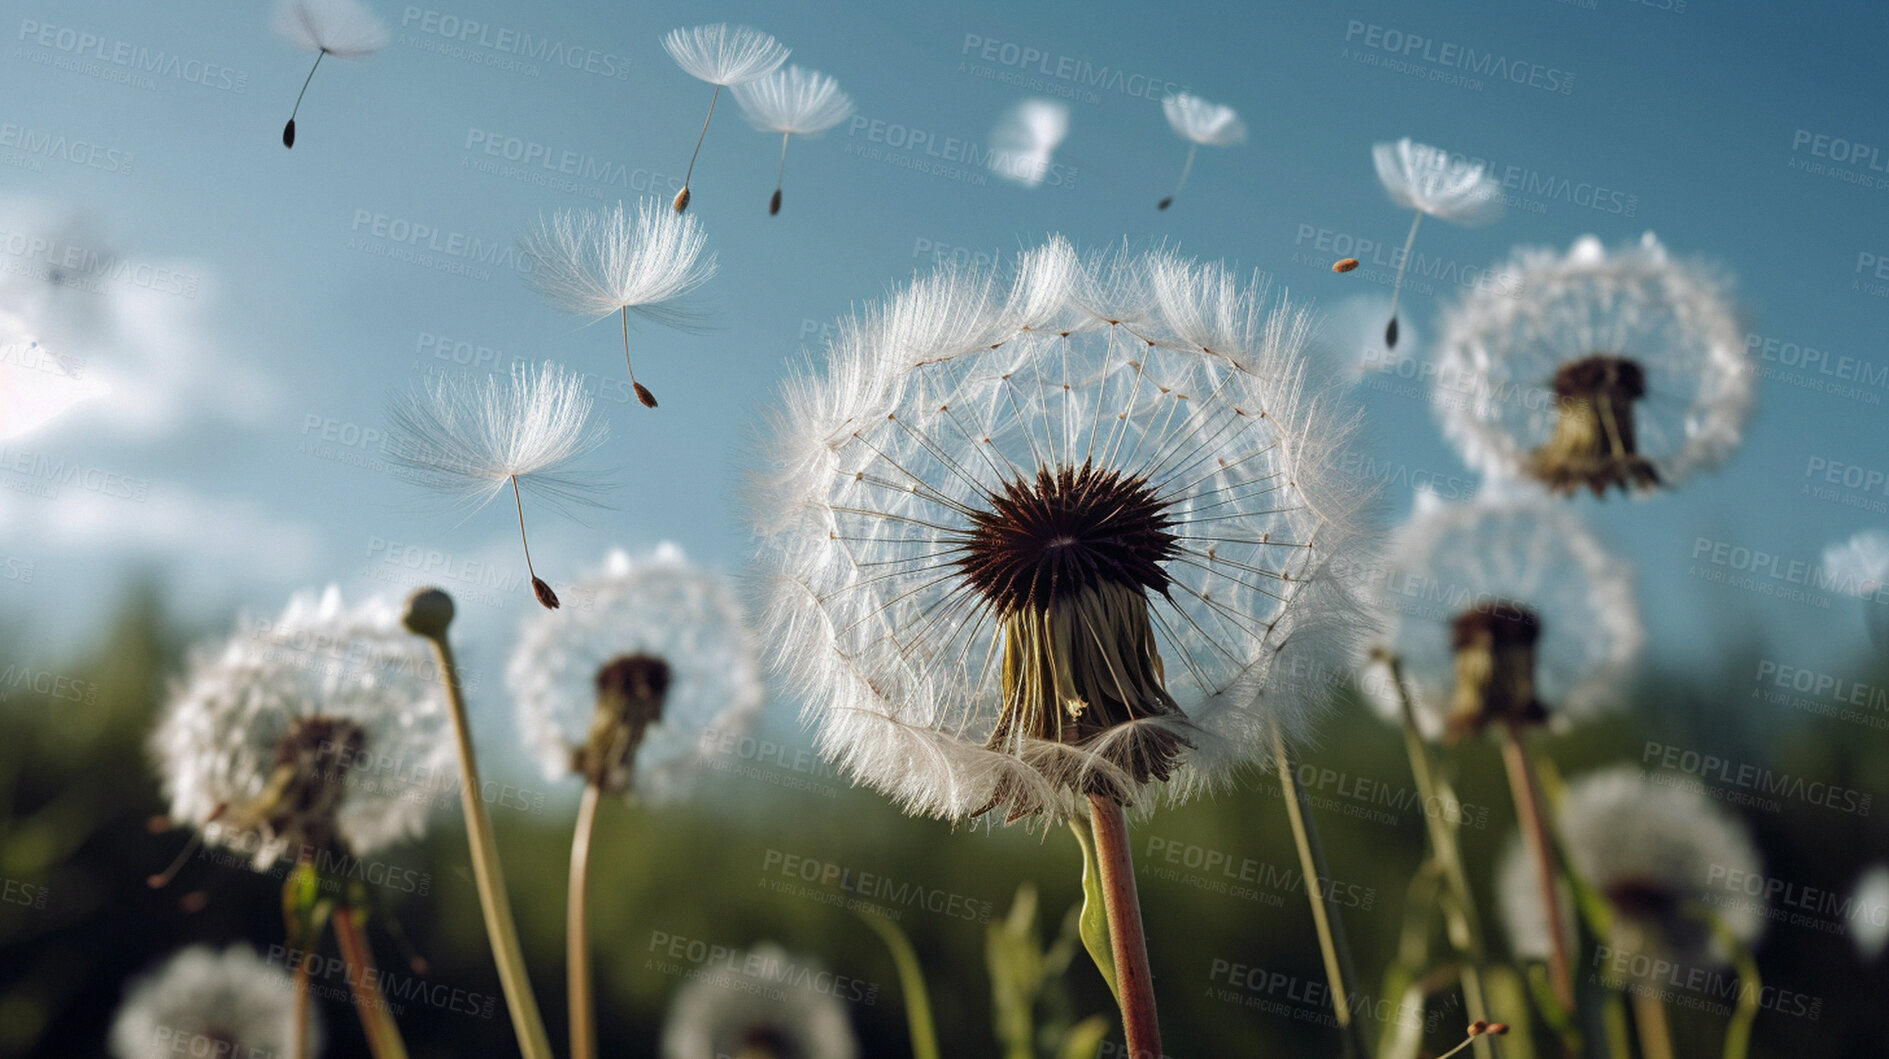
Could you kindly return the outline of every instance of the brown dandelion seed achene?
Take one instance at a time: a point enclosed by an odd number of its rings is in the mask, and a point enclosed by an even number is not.
[[[1017,477],[986,497],[988,510],[973,513],[954,562],[964,578],[997,612],[1002,653],[1003,711],[988,744],[991,749],[1018,751],[1064,788],[1129,804],[1134,797],[1130,787],[1168,778],[1179,764],[1185,739],[1159,727],[1137,727],[1124,739],[1111,740],[1119,727],[1150,718],[1183,716],[1167,688],[1149,614],[1148,591],[1166,594],[1170,579],[1161,564],[1180,552],[1168,506],[1143,479],[1084,463],[1080,468],[1040,468],[1033,483]],[[1008,802],[1012,819],[1038,809],[1009,784],[1000,784],[984,812]],[[1106,740],[1100,761],[1072,767],[1043,742],[1087,749]]]
[[[1617,486],[1622,492],[1652,489],[1661,481],[1651,461],[1638,454],[1633,404],[1646,395],[1645,374],[1637,361],[1615,355],[1594,354],[1564,364],[1557,370],[1553,384],[1559,412],[1552,437],[1529,455],[1525,463],[1526,471],[1554,492],[1565,495],[1585,486],[1598,497]]]
[[[1333,273],[1346,273],[1356,269],[1360,266],[1359,259],[1348,257],[1336,261],[1332,266]]]
[[[658,407],[657,399],[647,387],[637,382],[632,382],[633,388],[639,401],[644,407],[652,409]]]
[[[674,212],[680,213],[686,210],[691,198],[691,189],[685,184],[675,196],[672,204]]]
[[[537,599],[545,609],[556,609],[560,607],[560,600],[550,585],[541,578],[533,576],[531,580],[533,589]]]

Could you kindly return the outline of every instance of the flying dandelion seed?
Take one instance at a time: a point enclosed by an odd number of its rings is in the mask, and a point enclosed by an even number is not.
[[[281,0],[274,13],[274,30],[298,47],[318,53],[298,96],[290,118],[283,129],[282,141],[285,148],[293,148],[296,136],[296,115],[307,88],[322,59],[330,55],[347,60],[364,59],[381,50],[389,40],[385,22],[357,0]]]
[[[759,982],[787,984],[766,990],[739,988],[709,977],[692,981],[677,992],[665,1022],[662,1038],[662,1059],[854,1059],[859,1050],[842,1001],[828,991],[818,991],[807,985],[824,973],[818,962],[804,957],[796,958],[774,943],[764,942],[734,957],[734,966],[749,969]]]
[[[652,200],[641,200],[633,218],[620,202],[612,209],[560,210],[523,238],[523,247],[536,265],[526,281],[564,312],[593,319],[620,314],[627,369],[639,402],[650,409],[658,406],[654,394],[635,379],[629,348],[629,314],[685,330],[696,329],[703,319],[699,308],[682,299],[714,275],[717,267],[715,254],[703,255],[707,235],[696,219],[666,212]]]
[[[1027,187],[1039,187],[1051,172],[1054,152],[1067,135],[1071,109],[1062,102],[1038,98],[1020,101],[1005,111],[991,133],[988,168],[1002,178]]]
[[[1879,529],[1861,531],[1847,540],[1826,546],[1821,563],[1828,580],[1847,594],[1857,597],[1863,601],[1865,627],[1871,641],[1879,650],[1889,653],[1889,533]]]
[[[561,469],[606,442],[608,427],[591,419],[592,401],[580,376],[547,360],[537,371],[515,364],[508,380],[444,374],[435,377],[428,389],[399,395],[390,405],[389,418],[399,442],[390,449],[390,459],[406,468],[420,484],[456,498],[460,507],[479,510],[509,485],[513,494],[528,571],[537,600],[549,610],[559,607],[558,596],[532,567],[522,505],[522,491],[530,489],[555,505],[595,503],[603,487],[594,479]]]
[[[944,269],[839,330],[823,376],[805,372],[787,383],[764,490],[776,659],[800,683],[823,750],[909,811],[963,820],[1001,807],[1007,818],[1068,816],[1077,797],[1127,804],[1156,780],[1178,801],[1225,781],[1235,769],[1269,758],[1272,727],[1299,738],[1315,709],[1312,674],[1339,663],[1351,639],[1349,593],[1326,564],[1350,546],[1354,504],[1332,467],[1345,430],[1304,384],[1306,320],[1215,265],[1122,251],[1084,262],[1059,238],[1019,259],[1008,289],[987,271]]]
[[[692,76],[715,86],[710,107],[686,172],[683,186],[672,203],[675,212],[683,212],[690,202],[692,170],[704,139],[721,89],[745,84],[773,73],[785,62],[791,51],[770,35],[748,27],[719,23],[672,30],[662,39],[664,48],[681,69]]]
[[[781,135],[781,153],[777,176],[777,186],[770,199],[769,214],[776,215],[781,207],[785,159],[789,138],[793,135],[816,136],[832,128],[852,114],[853,102],[832,77],[793,64],[757,79],[736,85],[731,90],[750,124],[759,131],[777,133]]]
[[[455,773],[446,709],[425,646],[401,630],[397,608],[376,598],[349,609],[332,586],[324,594],[298,593],[275,620],[243,620],[231,637],[195,649],[151,736],[150,748],[170,804],[170,819],[194,827],[204,843],[248,854],[257,871],[268,870],[282,858],[338,848],[359,857],[423,833],[429,792]]]
[[[1382,644],[1402,663],[1419,729],[1427,738],[1455,740],[1499,722],[1571,724],[1583,721],[1618,705],[1620,687],[1638,658],[1644,637],[1629,572],[1619,558],[1608,553],[1572,512],[1542,496],[1481,497],[1467,504],[1425,503],[1394,536],[1374,603],[1384,627]],[[1366,680],[1374,707],[1389,723],[1403,723],[1395,688]]]
[[[1377,143],[1372,150],[1377,175],[1388,196],[1398,205],[1415,211],[1393,283],[1391,310],[1385,330],[1385,346],[1395,348],[1399,337],[1399,323],[1396,311],[1402,281],[1421,219],[1427,215],[1460,225],[1483,225],[1501,218],[1505,206],[1499,182],[1485,172],[1485,165],[1454,156],[1441,149],[1418,143],[1406,137],[1395,142]]]
[[[1493,477],[1528,476],[1562,495],[1586,487],[1599,497],[1615,486],[1624,492],[1676,485],[1689,474],[1721,464],[1737,446],[1753,403],[1753,363],[1724,280],[1703,266],[1673,260],[1649,232],[1637,243],[1608,253],[1594,237],[1582,237],[1565,256],[1548,249],[1520,248],[1499,271],[1514,283],[1471,293],[1443,313],[1437,338],[1437,371],[1433,402],[1445,432],[1472,466]]]
[[[723,579],[688,562],[674,545],[634,559],[620,551],[611,552],[600,571],[575,582],[571,590],[586,605],[556,619],[542,613],[525,619],[506,674],[521,734],[553,782],[583,771],[613,793],[634,793],[643,802],[671,801],[684,794],[706,758],[704,733],[740,733],[750,725],[761,709],[762,688],[757,650],[738,603]],[[631,734],[613,717],[599,717],[598,682],[615,662],[639,658],[660,662],[667,675],[656,719]]]
[[[1168,122],[1175,133],[1188,141],[1190,145],[1179,180],[1173,193],[1159,201],[1157,209],[1167,210],[1184,187],[1192,168],[1199,146],[1226,146],[1245,142],[1247,129],[1234,109],[1225,105],[1211,103],[1184,92],[1163,99],[1163,109]]]
[[[1700,791],[1653,782],[1630,764],[1586,775],[1570,783],[1556,818],[1571,872],[1604,898],[1611,912],[1608,935],[1598,942],[1629,959],[1605,961],[1602,973],[1611,977],[1625,972],[1631,982],[1660,985],[1665,967],[1724,967],[1731,956],[1690,906],[1705,904],[1713,892],[1713,877],[1760,876],[1762,866],[1749,834],[1738,819]],[[1548,921],[1523,843],[1511,842],[1497,869],[1499,908],[1515,955],[1527,959],[1545,959],[1551,950]],[[1764,898],[1712,905],[1712,912],[1738,942],[1750,946],[1764,931]]]
[[[1358,268],[1360,264],[1357,258],[1344,258],[1337,261],[1331,266],[1333,272],[1341,274],[1350,272]]]
[[[111,1025],[110,1046],[114,1059],[169,1059],[184,1054],[211,1056],[320,1056],[323,1044],[319,1012],[311,1007],[306,1051],[295,1047],[294,993],[289,973],[273,962],[262,959],[248,945],[235,945],[221,952],[198,944],[182,950],[132,984]]]

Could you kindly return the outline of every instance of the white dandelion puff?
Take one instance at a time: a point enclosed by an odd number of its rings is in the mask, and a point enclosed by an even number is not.
[[[321,1055],[323,1043],[319,1011],[310,1007],[307,1050],[295,1047],[294,989],[290,974],[276,963],[262,959],[247,945],[234,945],[220,953],[207,946],[197,945],[181,950],[131,984],[110,1028],[110,1048],[115,1059],[171,1059],[177,1055],[254,1056]]]
[[[991,133],[988,168],[1002,178],[1032,188],[1040,186],[1052,171],[1054,153],[1069,131],[1070,109],[1067,104],[1054,100],[1033,98],[1020,101],[1005,111]]]
[[[1473,467],[1492,476],[1529,476],[1558,492],[1653,489],[1718,465],[1736,448],[1753,404],[1751,360],[1725,280],[1705,266],[1673,260],[1650,231],[1637,242],[1608,253],[1594,237],[1583,237],[1564,255],[1549,249],[1519,248],[1501,270],[1514,278],[1521,294],[1478,289],[1444,311],[1435,341],[1438,377],[1454,380],[1452,388],[1432,391],[1443,429]]]
[[[1877,863],[1865,870],[1854,884],[1850,901],[1851,913],[1851,938],[1863,963],[1873,964],[1880,959],[1885,948],[1889,946],[1889,864]]]
[[[567,471],[568,465],[606,442],[608,426],[591,418],[592,402],[581,376],[548,361],[536,369],[515,364],[508,379],[440,374],[426,388],[397,395],[388,414],[395,438],[388,455],[418,483],[455,499],[460,506],[473,510],[483,507],[509,485],[513,494],[528,571],[537,597],[546,608],[557,608],[557,596],[532,568],[522,506],[522,491],[530,490],[556,505],[596,502],[602,487],[594,477]]]
[[[1406,137],[1394,142],[1383,142],[1373,145],[1373,159],[1377,175],[1391,201],[1414,212],[1394,281],[1389,319],[1384,331],[1386,346],[1394,348],[1399,341],[1398,298],[1420,221],[1427,215],[1452,223],[1472,226],[1492,223],[1503,215],[1505,206],[1500,183],[1486,172],[1486,166]]]
[[[1538,493],[1480,497],[1466,504],[1427,503],[1393,536],[1373,603],[1384,628],[1382,646],[1401,663],[1419,730],[1427,738],[1457,738],[1497,721],[1564,725],[1581,722],[1619,705],[1623,683],[1639,657],[1644,638],[1630,572],[1620,557],[1610,554],[1573,512]],[[1390,723],[1403,723],[1395,687],[1367,680],[1370,701]]]
[[[1350,548],[1357,499],[1334,469],[1347,424],[1305,386],[1306,319],[1223,269],[1164,254],[1115,253],[1085,261],[1062,238],[1021,256],[1008,283],[986,270],[943,269],[838,329],[823,374],[805,370],[786,382],[759,497],[772,583],[769,625],[775,658],[800,686],[822,750],[912,812],[961,819],[1002,807],[1010,817],[1066,815],[1080,796],[1126,804],[1154,780],[1177,802],[1270,755],[1271,726],[1300,738],[1316,711],[1311,674],[1334,672],[1353,643],[1349,592],[1327,564]]]
[[[526,281],[564,312],[593,319],[613,314],[621,316],[626,365],[640,402],[647,407],[657,407],[653,394],[636,381],[629,354],[629,314],[633,312],[656,323],[686,329],[699,327],[702,311],[685,299],[716,273],[716,254],[706,253],[706,232],[695,218],[664,211],[659,204],[647,199],[639,201],[633,217],[620,201],[613,208],[590,210],[559,210],[523,238],[524,249],[536,264]]]
[[[1860,531],[1849,539],[1826,546],[1822,559],[1823,571],[1828,582],[1847,594],[1863,600],[1865,628],[1872,642],[1881,650],[1889,651],[1889,532],[1879,529]]]
[[[769,214],[778,214],[781,205],[784,164],[789,138],[793,135],[816,136],[834,127],[853,113],[853,101],[830,76],[793,64],[758,79],[735,85],[732,90],[749,123],[759,131],[781,134],[782,141],[776,188],[770,200]]]
[[[274,28],[278,34],[301,48],[318,52],[282,134],[283,146],[293,148],[296,134],[295,117],[307,88],[322,59],[329,55],[348,60],[364,59],[381,50],[388,42],[388,30],[383,20],[357,0],[281,0],[274,12]]]
[[[1657,783],[1629,764],[1586,775],[1571,783],[1557,815],[1558,833],[1572,873],[1605,898],[1611,912],[1609,936],[1598,940],[1616,953],[1639,958],[1607,962],[1609,969],[1677,965],[1686,968],[1722,968],[1731,958],[1701,914],[1706,907],[1741,944],[1752,945],[1764,931],[1766,900],[1739,892],[1735,901],[1712,901],[1725,892],[1713,880],[1761,875],[1762,865],[1744,823],[1698,789]],[[1513,953],[1525,959],[1546,959],[1552,947],[1535,872],[1522,842],[1512,840],[1497,869],[1499,907]]]
[[[854,1059],[859,1050],[843,1002],[830,992],[815,990],[808,984],[824,973],[818,962],[805,957],[796,958],[774,943],[764,942],[732,958],[728,976],[703,976],[679,989],[666,1018],[662,1038],[662,1059],[718,1059],[729,1056],[762,1059]]]
[[[1166,210],[1182,190],[1189,175],[1199,146],[1226,146],[1245,142],[1247,134],[1246,127],[1234,109],[1227,105],[1212,103],[1184,92],[1163,98],[1163,111],[1173,132],[1189,142],[1188,154],[1174,192],[1158,202],[1158,209]]]
[[[721,89],[744,84],[771,74],[785,62],[791,51],[772,36],[747,26],[718,23],[674,29],[663,37],[664,48],[681,69],[692,76],[715,86],[710,107],[686,172],[683,186],[672,204],[676,213],[685,210],[690,201],[692,172]]]
[[[207,844],[248,853],[257,870],[267,870],[285,855],[310,855],[338,844],[347,854],[365,856],[422,833],[433,793],[451,788],[456,772],[445,703],[425,644],[403,631],[396,606],[380,598],[345,607],[337,588],[296,595],[275,620],[244,618],[230,637],[195,648],[151,735],[150,747],[174,821],[193,826]]]
[[[721,736],[745,732],[761,710],[762,690],[758,652],[737,600],[723,579],[688,562],[676,547],[666,544],[647,556],[635,558],[613,550],[600,571],[575,582],[571,591],[586,602],[583,608],[555,618],[542,613],[525,619],[506,674],[522,736],[552,781],[569,777],[586,762],[586,748],[597,728],[601,683],[613,662],[640,657],[662,665],[663,684],[657,718],[611,761],[595,761],[602,786],[618,792],[634,791],[639,800],[662,802],[684,794]]]

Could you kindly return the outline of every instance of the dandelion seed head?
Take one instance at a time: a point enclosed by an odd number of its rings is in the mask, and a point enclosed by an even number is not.
[[[1394,534],[1375,584],[1373,606],[1383,625],[1381,645],[1400,659],[1420,732],[1428,739],[1442,738],[1448,725],[1474,719],[1455,716],[1462,691],[1462,636],[1485,634],[1485,651],[1528,639],[1532,695],[1555,727],[1578,723],[1620,705],[1621,687],[1638,659],[1644,638],[1630,572],[1620,557],[1609,554],[1575,514],[1533,489],[1490,492],[1462,505],[1429,500]],[[1387,722],[1402,724],[1402,708],[1389,681],[1365,680],[1370,700]],[[1533,639],[1523,630],[1533,622]]]
[[[713,276],[718,266],[713,252],[705,253],[706,234],[698,219],[644,198],[631,215],[620,201],[613,208],[559,210],[523,238],[524,249],[537,265],[526,281],[563,311],[594,319],[626,309],[656,323],[685,328],[699,326],[701,310],[681,300]]]
[[[595,503],[602,488],[595,478],[571,473],[563,468],[605,443],[608,427],[591,417],[592,403],[581,376],[547,360],[540,366],[515,365],[507,378],[439,373],[422,388],[397,395],[389,406],[389,419],[396,441],[389,449],[389,458],[423,486],[452,497],[463,506],[475,508],[487,503],[515,479],[521,488],[534,491],[556,504]]]
[[[772,36],[747,26],[720,23],[674,29],[664,36],[662,45],[679,67],[697,79],[723,87],[740,85],[771,74],[785,62],[791,51]]]
[[[553,782],[572,776],[573,753],[585,747],[598,699],[599,673],[625,657],[658,660],[667,670],[660,719],[647,728],[616,788],[629,781],[639,800],[661,802],[680,798],[724,737],[742,735],[758,716],[764,699],[758,650],[735,596],[721,577],[694,565],[674,545],[665,545],[637,559],[615,550],[597,572],[577,581],[568,592],[588,605],[557,614],[535,613],[524,619],[506,674],[522,736]]]
[[[960,819],[992,807],[1049,820],[1067,811],[1076,793],[1128,799],[1153,780],[1175,801],[1224,782],[1237,770],[1269,756],[1270,723],[1298,738],[1318,709],[1317,674],[1332,672],[1355,641],[1348,587],[1329,563],[1355,545],[1356,481],[1334,472],[1349,423],[1305,383],[1306,318],[1216,265],[1123,250],[1084,260],[1061,238],[1020,257],[1013,275],[946,267],[839,328],[822,374],[810,368],[790,377],[767,448],[771,464],[756,489],[771,578],[769,624],[779,665],[799,685],[821,749],[910,811]]]
[[[302,844],[319,845],[332,836],[357,857],[422,834],[431,796],[456,773],[448,716],[433,662],[423,643],[400,628],[398,607],[376,598],[348,608],[333,586],[321,593],[297,593],[277,619],[243,619],[229,638],[195,648],[151,736],[150,747],[174,820],[199,828],[207,843],[253,853],[253,864],[262,871]],[[259,805],[284,765],[296,772],[282,805]]]
[[[1184,92],[1163,98],[1163,110],[1168,122],[1176,134],[1195,144],[1210,146],[1222,146],[1244,143],[1247,135],[1246,127],[1232,107],[1209,102],[1197,96]]]
[[[1557,817],[1562,846],[1576,875],[1607,898],[1613,912],[1610,936],[1599,940],[1617,952],[1692,967],[1723,967],[1730,955],[1712,936],[1708,925],[1688,912],[1715,893],[1714,874],[1738,878],[1762,873],[1760,858],[1744,823],[1700,791],[1654,782],[1630,764],[1594,772],[1570,783]],[[1499,906],[1513,953],[1524,958],[1545,959],[1551,947],[1535,868],[1521,842],[1512,839],[1498,867]],[[1712,903],[1712,911],[1735,938],[1749,946],[1764,932],[1764,898],[1738,902]]]
[[[738,988],[709,977],[691,981],[676,993],[665,1022],[662,1039],[663,1059],[716,1059],[727,1056],[769,1056],[784,1059],[854,1059],[859,1050],[843,1002],[831,993],[818,991],[803,983],[813,981],[822,970],[816,960],[791,956],[775,943],[763,942],[735,958],[735,966],[748,970],[766,988]]]
[[[1472,466],[1489,476],[1531,476],[1555,489],[1645,489],[1655,482],[1669,486],[1722,463],[1738,445],[1753,404],[1753,368],[1726,282],[1705,266],[1673,260],[1650,232],[1638,242],[1609,252],[1590,235],[1565,252],[1523,247],[1494,272],[1504,281],[1470,293],[1442,313],[1436,340],[1437,378],[1453,382],[1432,388],[1433,404],[1446,434]]]
[[[1392,142],[1384,142],[1373,145],[1373,159],[1377,175],[1388,196],[1399,206],[1454,223],[1473,226],[1492,223],[1503,215],[1505,205],[1500,183],[1486,171],[1484,163],[1466,160],[1447,151],[1405,138]]]
[[[278,34],[303,49],[322,52],[343,59],[353,60],[367,58],[385,47],[389,38],[387,26],[381,18],[358,0],[281,0],[274,9],[273,26]]]
[[[248,945],[234,945],[221,952],[197,944],[182,950],[131,983],[112,1023],[109,1046],[115,1059],[168,1059],[186,1048],[197,1054],[283,1056],[295,1052],[294,992],[290,975],[283,967],[259,957]],[[308,1056],[320,1056],[324,1041],[318,1004],[310,1011]]]
[[[795,65],[790,65],[762,77],[734,85],[733,95],[752,127],[764,132],[812,136],[831,129],[853,113],[853,101],[831,76]]]

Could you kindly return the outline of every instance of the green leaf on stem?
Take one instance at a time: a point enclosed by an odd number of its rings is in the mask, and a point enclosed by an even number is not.
[[[910,940],[896,924],[880,916],[862,912],[858,915],[885,943],[894,960],[907,1012],[907,1019],[914,1059],[939,1059],[940,1054],[923,972]]]
[[[1085,898],[1080,918],[1080,933],[1085,946],[1119,1006],[1121,1000],[1099,867],[1090,839],[1079,820],[1071,820],[1070,826],[1081,848],[1083,859],[1082,885]]]

